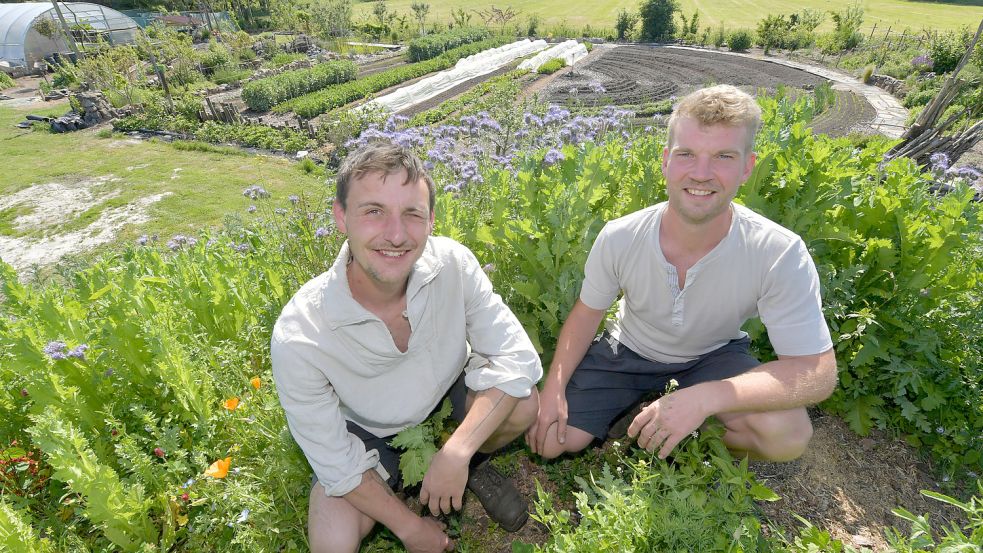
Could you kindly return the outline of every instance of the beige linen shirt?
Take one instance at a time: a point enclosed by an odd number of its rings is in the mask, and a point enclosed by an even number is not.
[[[398,351],[384,323],[352,298],[346,275],[350,254],[346,241],[331,269],[306,283],[284,308],[273,330],[271,349],[274,378],[290,429],[329,496],[344,495],[360,484],[362,472],[378,465],[378,453],[366,452],[363,442],[346,430],[346,419],[383,438],[424,421],[464,369],[467,388],[478,391],[496,387],[513,397],[526,397],[542,375],[541,361],[522,326],[501,299],[470,250],[449,238],[430,237],[410,276],[407,289],[407,315],[412,331],[406,352]]]
[[[608,325],[611,335],[631,350],[650,360],[666,363],[687,362],[746,335],[741,328],[751,317],[760,316],[776,354],[793,356],[818,354],[833,346],[821,307],[819,278],[813,261],[804,243],[798,235],[741,205],[732,204],[732,222],[727,234],[719,244],[687,271],[683,288],[679,289],[677,272],[662,254],[659,237],[661,221],[668,203],[661,203],[609,222],[600,232],[588,257],[580,299],[589,307],[606,311],[622,292],[615,321]]]

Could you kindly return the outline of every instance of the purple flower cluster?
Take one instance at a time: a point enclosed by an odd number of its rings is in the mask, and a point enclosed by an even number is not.
[[[90,347],[85,344],[81,344],[72,349],[67,349],[67,344],[62,341],[50,341],[43,349],[44,353],[54,360],[60,360],[68,358],[85,359],[85,353]]]
[[[926,54],[921,55],[917,56],[911,60],[911,64],[913,67],[915,69],[922,72],[927,72],[932,70],[934,66],[934,62],[931,57]]]
[[[516,164],[532,152],[548,150],[544,163],[549,166],[565,159],[561,149],[566,145],[580,145],[591,142],[599,142],[613,130],[627,136],[628,122],[635,115],[630,111],[608,106],[595,115],[572,115],[569,109],[557,105],[549,105],[544,112],[523,114],[521,123],[498,121],[488,111],[462,117],[459,123],[432,127],[404,128],[407,118],[392,116],[383,125],[371,124],[360,136],[346,143],[346,148],[355,149],[376,140],[387,140],[415,150],[424,160],[424,165],[446,193],[458,193],[470,186],[480,185],[485,182],[483,167],[499,167],[514,173]],[[601,83],[592,83],[589,90],[595,94],[605,91]]]
[[[314,234],[315,238],[323,238],[328,236],[332,233],[329,230],[323,227],[318,227],[315,232]]]
[[[233,243],[232,248],[236,251],[240,253],[246,253],[252,250],[251,244],[245,242],[244,243],[238,244]]]
[[[193,237],[182,235],[175,235],[172,239],[167,242],[167,247],[172,251],[176,251],[186,246],[192,247],[197,244],[197,239]]]
[[[288,196],[288,201],[292,204],[296,205],[300,200],[299,196],[295,195],[292,195]]]
[[[259,199],[271,197],[270,196],[269,192],[262,187],[258,185],[255,185],[245,188],[242,193],[244,197],[254,200]]]
[[[543,160],[543,164],[547,166],[551,166],[565,159],[564,155],[561,151],[554,148],[551,148],[545,155]]]

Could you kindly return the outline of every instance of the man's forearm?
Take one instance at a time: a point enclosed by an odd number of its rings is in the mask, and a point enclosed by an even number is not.
[[[355,489],[342,496],[357,509],[374,520],[386,526],[398,537],[406,534],[412,526],[420,521],[420,517],[413,513],[394,493],[373,468],[363,472],[362,481]]]
[[[723,380],[707,382],[693,386],[693,391],[706,401],[709,414],[746,411],[756,412],[789,409],[818,403],[830,396],[836,384],[837,372],[835,358],[831,349],[815,356],[789,357],[766,363],[743,374]]]
[[[589,308],[578,299],[573,307],[564,324],[558,337],[557,346],[546,380],[546,386],[553,387],[558,391],[565,390],[567,384],[592,343],[605,312]]]
[[[443,451],[454,455],[463,460],[471,458],[502,424],[509,416],[520,400],[507,394],[501,390],[493,387],[476,394],[473,404],[464,419],[443,447]]]

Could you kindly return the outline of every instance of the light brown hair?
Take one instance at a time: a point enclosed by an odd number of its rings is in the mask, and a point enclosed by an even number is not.
[[[336,178],[336,198],[343,210],[347,208],[347,194],[352,181],[368,173],[381,172],[388,175],[405,168],[408,177],[403,185],[418,182],[421,178],[426,182],[429,194],[429,210],[433,214],[435,199],[435,185],[433,179],[425,169],[421,160],[410,149],[386,140],[378,140],[369,143],[350,153],[342,163]]]
[[[761,122],[761,110],[752,96],[731,85],[717,85],[694,91],[686,96],[678,103],[669,119],[668,128],[668,147],[672,148],[675,123],[682,118],[688,118],[694,120],[701,126],[723,125],[733,127],[744,127],[747,131],[746,153],[753,151],[755,137]]]

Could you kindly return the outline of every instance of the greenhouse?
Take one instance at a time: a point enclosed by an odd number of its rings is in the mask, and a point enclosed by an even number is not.
[[[73,52],[64,27],[76,44],[87,45],[103,40],[112,45],[135,42],[138,26],[133,19],[111,8],[91,3],[65,2],[58,5],[65,23],[63,27],[53,4],[49,2],[30,2],[13,4],[0,4],[0,64],[12,67],[33,67],[35,63],[57,54],[64,55]]]

